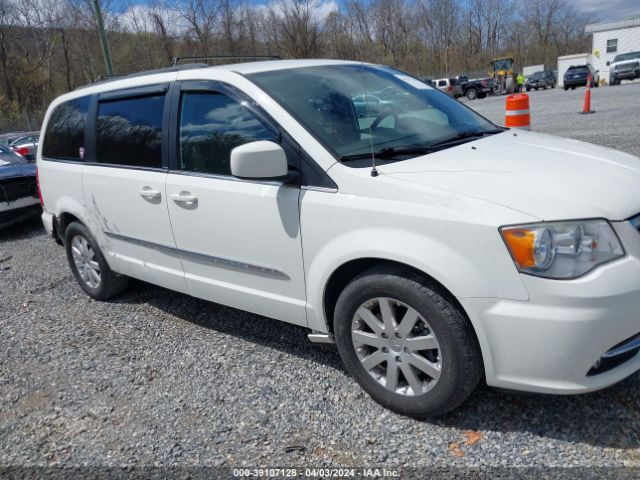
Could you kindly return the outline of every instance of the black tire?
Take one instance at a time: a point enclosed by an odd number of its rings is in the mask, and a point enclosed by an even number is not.
[[[565,86],[563,87],[565,91],[567,91],[569,87],[567,86]]]
[[[479,95],[478,93],[478,98],[481,99],[482,99],[486,98],[487,94],[485,93],[480,93]]]
[[[531,89],[531,87],[527,86],[526,89],[526,90],[528,93]]]
[[[475,100],[477,97],[477,90],[474,88],[469,88],[466,92],[466,96],[468,100]]]
[[[348,284],[339,297],[336,305],[334,319],[334,333],[339,352],[349,372],[369,395],[376,401],[387,408],[403,415],[419,418],[443,415],[460,405],[477,386],[483,375],[482,357],[472,328],[464,314],[421,277],[396,267],[375,267],[361,274]],[[431,390],[419,395],[404,395],[387,389],[372,377],[362,365],[352,341],[352,322],[359,307],[369,300],[377,297],[390,297],[414,308],[428,323],[439,344],[441,355],[441,372],[439,378]]]
[[[539,87],[535,87],[533,88],[537,91]]]
[[[68,261],[74,276],[76,280],[83,290],[91,297],[97,300],[106,300],[122,292],[127,288],[129,281],[128,277],[120,275],[112,271],[99,248],[97,243],[87,228],[82,224],[78,222],[73,222],[65,229],[65,249]],[[73,258],[72,249],[73,241],[75,237],[82,237],[87,241],[93,251],[96,261],[99,267],[100,279],[97,287],[92,287],[83,279]]]
[[[573,86],[571,88],[572,90],[576,90],[574,89],[577,87]]]

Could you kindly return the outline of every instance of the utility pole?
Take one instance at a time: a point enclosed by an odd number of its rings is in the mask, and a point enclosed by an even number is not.
[[[107,73],[109,75],[113,75],[113,69],[111,59],[111,55],[108,40],[106,36],[99,0],[93,0],[93,4],[97,27]]]

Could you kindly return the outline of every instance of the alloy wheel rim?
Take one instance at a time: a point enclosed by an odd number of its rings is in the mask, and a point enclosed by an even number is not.
[[[71,251],[73,260],[78,273],[84,282],[91,288],[96,288],[100,285],[101,277],[100,268],[96,258],[95,252],[86,238],[77,234],[72,240],[71,245]]]
[[[378,297],[366,301],[357,309],[352,321],[351,335],[354,348],[362,366],[374,380],[388,390],[400,395],[409,396],[421,395],[433,389],[441,376],[442,366],[442,359],[440,346],[435,334],[426,320],[417,310],[398,300],[387,297]]]

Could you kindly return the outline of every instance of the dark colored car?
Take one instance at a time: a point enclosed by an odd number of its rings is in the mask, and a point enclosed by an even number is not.
[[[574,89],[578,86],[586,86],[589,74],[591,74],[591,87],[598,87],[599,79],[598,71],[593,68],[589,63],[585,65],[571,66],[565,73],[563,79],[563,84],[564,90],[568,90],[570,88]]]
[[[474,100],[477,98],[484,98],[492,92],[493,83],[492,83],[491,79],[469,79],[465,76],[459,76],[458,80],[461,84],[463,96],[470,100]]]
[[[556,82],[555,76],[553,72],[547,71],[538,71],[529,76],[526,81],[525,84],[526,91],[530,91],[532,89],[537,90],[540,88],[544,89],[551,88],[555,88]]]
[[[40,213],[41,209],[37,191],[36,170],[36,165],[11,151],[7,146],[0,145],[0,228],[3,228]]]

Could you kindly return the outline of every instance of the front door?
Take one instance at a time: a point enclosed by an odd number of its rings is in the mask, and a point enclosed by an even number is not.
[[[279,129],[252,107],[251,102],[222,85],[184,82],[180,87],[176,124],[175,153],[167,179],[166,192],[171,223],[178,251],[181,257],[189,292],[194,296],[301,325],[306,325],[304,276],[299,216],[299,186],[279,181],[248,181],[232,177],[230,170],[230,152],[236,146],[258,140],[280,141]],[[295,169],[296,155],[290,155],[290,166]]]

